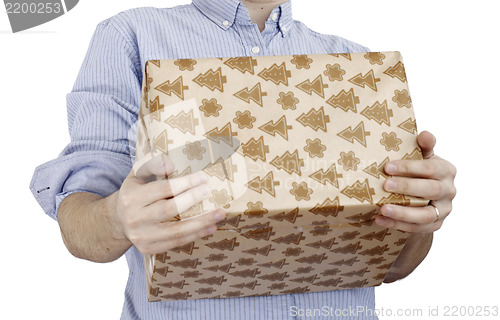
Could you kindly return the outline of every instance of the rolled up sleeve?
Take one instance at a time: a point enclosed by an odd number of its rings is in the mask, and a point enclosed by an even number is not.
[[[36,167],[30,185],[30,190],[46,214],[57,221],[57,210],[63,199],[70,194],[81,191],[90,192],[105,197],[118,190],[132,167],[135,153],[136,128],[140,99],[142,77],[139,54],[133,38],[124,33],[123,29],[113,25],[110,18],[98,24],[72,90],[67,96],[67,106],[68,124],[71,141],[56,158]]]

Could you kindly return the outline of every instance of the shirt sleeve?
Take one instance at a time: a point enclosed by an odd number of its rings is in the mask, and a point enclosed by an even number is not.
[[[89,47],[72,90],[66,97],[69,133],[71,141],[56,158],[36,167],[30,185],[30,190],[46,214],[56,220],[58,207],[64,198],[72,193],[82,191],[95,193],[105,197],[118,190],[132,167],[135,151],[135,141],[137,137],[137,120],[139,109],[142,76],[138,51],[130,36],[130,39],[111,23],[110,18],[98,24],[90,42]]]

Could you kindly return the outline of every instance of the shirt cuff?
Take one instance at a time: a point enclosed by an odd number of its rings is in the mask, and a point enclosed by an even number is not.
[[[119,189],[123,181],[130,171],[132,167],[132,160],[130,156],[118,153],[107,151],[94,151],[81,151],[62,156],[42,164],[36,167],[30,185],[30,189],[33,195],[46,214],[57,221],[57,211],[60,204],[65,197],[76,192],[91,192],[106,197]]]

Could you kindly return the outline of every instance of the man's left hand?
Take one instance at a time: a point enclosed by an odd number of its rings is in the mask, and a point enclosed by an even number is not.
[[[390,162],[385,166],[385,170],[391,177],[385,182],[384,187],[386,191],[394,193],[418,197],[431,200],[430,205],[423,207],[412,207],[386,204],[381,207],[381,215],[376,217],[375,222],[384,227],[397,229],[408,232],[431,233],[441,228],[443,221],[450,213],[452,209],[452,201],[457,193],[454,183],[457,169],[454,165],[434,154],[434,147],[436,143],[436,138],[430,132],[424,131],[417,136],[417,141],[422,150],[423,160],[399,160]],[[439,220],[437,216],[434,206],[439,210]]]

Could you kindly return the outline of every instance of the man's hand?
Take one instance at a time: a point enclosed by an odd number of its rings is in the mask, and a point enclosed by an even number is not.
[[[204,172],[200,172],[173,179],[164,179],[167,175],[172,173],[174,169],[172,164],[162,155],[153,158],[144,164],[134,175],[133,168],[125,179],[116,195],[108,203],[113,235],[117,239],[128,239],[142,254],[152,254],[164,252],[170,249],[193,241],[211,234],[216,231],[216,223],[225,218],[225,213],[221,208],[203,215],[183,221],[176,221],[175,217],[208,196],[209,190],[206,184],[208,178]],[[164,177],[160,180],[154,180],[155,176]]]
[[[441,227],[444,219],[449,215],[452,209],[452,201],[457,193],[454,184],[456,173],[455,165],[435,155],[433,150],[437,140],[430,132],[424,131],[418,135],[417,140],[423,154],[423,160],[403,160],[391,161],[385,166],[385,170],[388,174],[394,176],[386,180],[384,186],[385,190],[390,192],[419,197],[432,200],[432,204],[439,209],[440,218],[437,222],[435,208],[431,205],[424,207],[409,207],[397,205],[384,205],[381,209],[382,216],[377,216],[375,220],[380,226],[398,229],[403,231],[423,233],[431,233]]]

